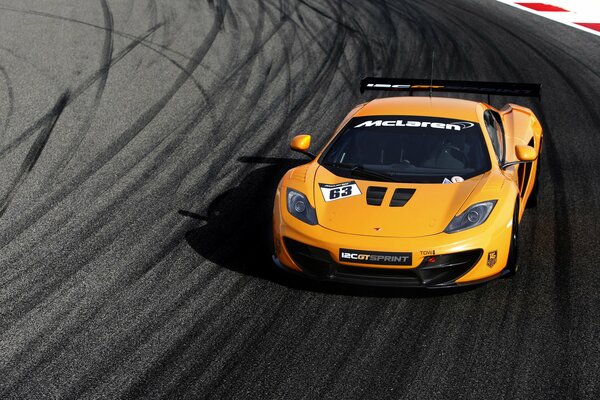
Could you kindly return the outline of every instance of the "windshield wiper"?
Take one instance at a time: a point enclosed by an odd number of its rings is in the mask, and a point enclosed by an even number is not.
[[[342,169],[350,171],[352,175],[359,177],[375,178],[384,181],[394,182],[398,182],[400,181],[391,176],[387,174],[369,169],[367,169],[360,165],[345,163],[327,162],[329,163],[323,163],[324,166],[328,166]]]
[[[351,168],[351,173],[356,176],[369,177],[391,182],[399,182],[397,179],[387,174],[380,172],[368,169],[358,165]]]
[[[325,162],[324,161],[323,166],[328,166],[342,169],[351,170],[355,167],[356,167],[356,164],[347,163],[331,162]]]

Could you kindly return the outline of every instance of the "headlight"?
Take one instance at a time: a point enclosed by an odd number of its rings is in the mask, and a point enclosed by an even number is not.
[[[311,206],[307,199],[305,195],[297,191],[287,188],[287,208],[289,213],[295,217],[306,223],[311,225],[315,225],[318,223],[315,209]]]
[[[475,227],[481,225],[486,221],[498,200],[487,201],[478,203],[471,206],[462,214],[454,217],[450,223],[443,232],[450,233],[454,233]]]

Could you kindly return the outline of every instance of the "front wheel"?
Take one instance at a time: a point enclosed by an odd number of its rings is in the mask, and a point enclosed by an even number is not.
[[[541,143],[540,145],[538,156],[536,163],[536,172],[534,180],[534,185],[526,204],[526,208],[533,208],[537,207],[538,203],[539,188],[540,182],[539,178],[541,166]],[[533,146],[533,138],[530,142],[530,146]]]
[[[514,210],[513,221],[511,235],[511,240],[507,264],[504,271],[504,277],[514,277],[518,270],[518,237],[519,223],[518,218],[519,212],[517,203]]]
[[[534,180],[534,185],[527,202],[526,204],[526,208],[533,208],[537,207],[538,203],[539,187],[540,183],[539,182],[539,170],[540,166],[538,161],[535,179]]]

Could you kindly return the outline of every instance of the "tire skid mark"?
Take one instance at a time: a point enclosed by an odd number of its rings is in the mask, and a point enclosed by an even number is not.
[[[292,65],[297,58],[303,54],[307,50],[298,36],[298,32],[299,24],[294,21],[294,15],[298,15],[300,3],[296,3],[295,8],[290,8],[289,4],[280,2],[278,6],[275,6],[275,11],[279,11],[279,23],[286,22],[290,22],[289,34],[283,29],[277,31],[277,35],[280,37],[281,49],[283,53],[283,57],[277,57],[275,61],[276,63],[274,67],[270,69],[269,74],[266,80],[272,77],[277,77],[282,69],[285,68],[285,89],[282,91],[287,94],[283,100],[285,103],[285,112],[286,116],[290,112],[292,103],[294,96],[294,88],[292,70]],[[300,53],[295,56],[292,52],[293,45],[296,41],[300,41],[301,49]],[[277,17],[277,15],[270,13],[270,19],[274,25]],[[323,34],[326,30],[319,30],[317,34]]]
[[[291,109],[291,114],[292,118],[286,120],[287,124],[282,127],[283,130],[287,131],[300,115],[302,109],[312,103],[315,98],[318,100],[312,104],[313,110],[317,110],[324,99],[329,89],[333,83],[333,78],[336,73],[341,71],[338,68],[344,52],[347,41],[347,30],[346,25],[343,19],[343,11],[339,1],[337,6],[332,5],[331,10],[334,15],[333,19],[340,21],[336,25],[336,29],[333,42],[327,52],[328,56],[317,69],[318,73],[313,78],[314,86],[321,89],[315,93],[311,93],[309,98],[305,97],[302,101],[299,102],[297,107]]]
[[[0,243],[0,247],[3,247],[16,237],[38,219],[50,210],[49,204],[53,204],[58,201],[64,198],[90,177],[90,174],[97,169],[92,165],[87,171],[82,171],[74,178],[70,182],[67,187],[57,191],[50,195],[48,200],[35,209],[36,218],[30,218],[27,224],[11,230],[11,232],[20,232],[11,238],[7,238]],[[221,81],[219,87],[211,88],[211,92],[219,89],[231,83],[231,79],[235,77],[245,82],[242,76],[238,74],[242,67],[238,66],[228,76],[225,80]],[[203,117],[205,112],[200,108],[191,122],[187,126],[184,132],[189,131],[199,123]],[[261,49],[265,44],[265,40],[257,42]],[[244,60],[243,67],[248,67],[249,60]],[[254,59],[257,54],[255,51],[249,59]],[[216,23],[220,23],[222,17],[219,17]],[[116,154],[113,150],[109,154]],[[169,149],[173,149],[173,146],[169,146]],[[269,34],[269,39],[273,36]],[[131,127],[127,132],[131,132]],[[178,145],[179,141],[173,145]],[[131,136],[129,133],[125,136]],[[153,147],[157,148],[158,144]],[[201,155],[200,152],[196,157]],[[278,25],[277,29],[281,28]],[[161,140],[159,144],[163,141]]]
[[[438,339],[436,327],[430,320],[444,319],[444,310],[438,302],[423,299],[423,304],[416,310],[411,301],[405,301],[401,303],[389,301],[391,310],[395,311],[396,315],[406,316],[395,322],[385,321],[386,316],[382,316],[383,324],[390,327],[389,331],[380,332],[376,330],[370,330],[371,340],[358,349],[354,363],[349,361],[334,375],[337,379],[325,388],[325,393],[332,393],[326,398],[333,398],[333,394],[346,384],[345,380],[349,379],[357,372],[353,366],[359,362],[363,370],[388,370],[388,376],[398,377],[393,389],[397,393],[407,393],[411,388],[411,384],[427,365],[425,361],[429,356],[428,349],[411,336],[411,332],[419,332],[422,341],[432,342]],[[369,374],[362,375],[358,377],[354,376],[355,398],[365,398],[362,393],[377,393],[387,384],[385,376],[375,377]],[[426,320],[409,317],[418,312],[428,316]],[[369,347],[379,342],[384,342],[378,346]],[[394,352],[388,349],[402,349]]]
[[[230,77],[234,77],[233,73],[231,76],[230,74]],[[260,44],[261,46],[265,44],[263,43]]]
[[[73,191],[83,182],[93,175],[94,172],[100,169],[105,165],[140,133],[162,110],[179,90],[189,79],[210,49],[221,27],[224,17],[223,7],[220,2],[215,8],[215,14],[212,27],[186,66],[185,71],[179,74],[171,88],[152,106],[148,109],[127,129],[119,135],[118,139],[114,141],[106,148],[95,157],[91,164],[69,180],[65,190],[59,191],[62,198]]]
[[[28,128],[21,133],[6,146],[0,150],[0,159],[8,153],[12,151],[26,140],[36,131],[47,123],[53,117],[52,110],[37,120]],[[74,89],[71,92],[71,94],[68,100],[67,106],[90,87],[96,80],[100,79],[104,72],[102,68],[91,75]],[[111,61],[111,67],[117,63],[137,46],[141,44],[143,40],[149,36],[163,25],[158,25],[149,30],[142,36],[133,41],[116,55]]]
[[[158,9],[157,5],[156,0],[150,0],[146,5],[146,10],[148,14],[148,19],[149,27],[156,25],[158,22]],[[163,33],[163,37],[162,44],[166,46],[166,35],[168,35],[169,27],[169,23],[163,19],[163,21],[165,28],[162,33]],[[157,60],[157,58],[152,58],[147,65],[152,66]],[[138,66],[142,63],[142,59],[140,59],[138,64],[136,67],[136,71]],[[156,52],[160,55],[162,53]]]
[[[335,16],[328,16],[328,19],[332,20],[337,24],[341,25],[344,30],[344,34],[351,33],[355,33],[354,29],[347,29],[348,25],[344,21],[344,13],[339,13]],[[319,36],[315,34],[314,35],[310,29],[305,29],[305,31],[309,36],[314,44],[315,43],[324,54],[328,55],[330,50],[323,45],[319,40]],[[355,88],[356,84],[354,81],[354,77],[349,76],[349,73],[340,69],[338,71],[342,76],[346,83],[348,88]],[[327,12],[323,10],[317,10],[315,6],[309,5],[304,1],[302,1],[299,3],[304,5],[311,10],[322,16],[327,14]],[[344,55],[344,46],[338,46],[342,51],[341,57],[345,56]],[[291,18],[292,23],[296,23]],[[326,92],[326,90],[322,92]]]
[[[165,318],[161,318],[160,327],[154,322],[148,322],[146,326],[138,333],[126,333],[122,340],[129,342],[133,340],[139,343],[148,336],[148,341],[157,329],[167,328],[171,322],[166,316],[167,315],[171,316],[183,307],[190,304],[190,300],[200,296],[195,286],[192,286],[179,295],[174,300],[171,296],[167,299],[175,304],[169,305],[169,310],[165,310],[165,314]],[[167,243],[163,244],[156,254],[152,257],[157,263],[169,254],[173,249],[176,244],[180,245],[181,240],[180,238],[186,230],[190,228],[190,223],[183,223],[179,220],[177,229]],[[58,341],[56,332],[57,328],[70,330],[77,329],[76,327],[65,327],[57,325],[52,325],[46,330],[40,331],[35,341],[28,344],[27,349],[35,348],[43,343]],[[72,379],[71,384],[70,392],[74,392],[81,393],[86,390],[90,389],[91,384],[78,383]],[[224,273],[222,269],[213,269],[211,273],[205,276],[203,280],[203,285],[208,285],[220,275]],[[102,376],[111,372],[111,365],[105,366],[101,362],[105,360],[99,360],[99,363],[93,366],[95,371],[102,371]],[[173,214],[167,214],[160,217],[170,220],[169,226],[173,223]],[[122,351],[127,351],[127,347],[121,350],[110,349],[111,354],[121,354]],[[144,271],[134,271],[136,276],[142,275],[148,271],[150,267],[146,267]],[[229,291],[234,296],[240,293],[238,284],[237,289],[233,289]],[[223,304],[213,304],[210,309],[215,309],[222,308]],[[20,382],[27,378],[28,374],[21,371],[21,375]],[[63,350],[59,341],[52,349]],[[150,308],[141,311],[144,313],[152,312]],[[21,355],[29,354],[29,350],[24,350]],[[41,362],[35,365],[41,365],[44,359],[42,356],[39,361]],[[62,297],[59,292],[53,297]],[[101,338],[97,338],[99,342],[105,344]],[[138,348],[133,348],[130,352],[136,352]],[[80,396],[68,396],[72,398],[80,398]],[[224,291],[221,295],[228,296]],[[32,364],[30,370],[36,367]],[[85,379],[85,374],[79,378]],[[18,387],[17,384],[11,386]],[[202,302],[194,302],[198,304]],[[58,320],[55,324],[59,324]]]
[[[289,128],[309,103],[313,102],[311,105],[316,109],[318,108],[318,102],[313,101],[314,93],[303,91],[304,93],[288,111],[286,121],[278,127],[277,131],[287,131]],[[336,59],[339,59],[340,50],[344,51],[340,41],[341,36],[337,35],[338,44],[334,43],[333,47],[337,51],[329,61],[324,61],[325,64],[312,69],[317,71],[316,73],[317,77],[310,77],[311,84],[315,84],[317,86],[324,81],[334,73],[337,63]],[[267,114],[259,117],[250,124],[243,128],[251,132],[259,128],[269,117]],[[206,176],[215,176],[221,168],[219,161],[209,166]],[[285,99],[286,93],[282,93],[274,98],[272,102],[273,106],[275,106]],[[249,137],[245,137],[244,141],[236,140],[236,144],[235,149],[238,149],[251,139]],[[208,168],[205,166],[200,166],[196,168]],[[214,149],[212,149],[211,154],[214,154]],[[326,92],[326,88],[321,91]],[[225,145],[222,141],[220,145]],[[327,64],[327,68],[323,67]],[[231,128],[235,130],[235,126]],[[252,55],[253,59],[256,56]]]
[[[124,21],[124,26],[128,26],[132,16],[134,5],[136,1],[137,0],[127,0],[127,4],[122,16],[122,20]]]
[[[139,44],[165,58],[179,69],[191,76],[191,75],[181,64],[165,53],[153,47],[154,46],[161,48],[188,60],[192,57],[174,50],[165,45],[152,42],[147,39],[149,35],[144,37],[144,38]],[[92,27],[99,29],[106,30],[107,28],[102,26],[75,19],[42,12],[32,11],[28,11],[2,6],[0,6],[0,10],[12,11],[20,13],[29,14],[66,21]],[[113,29],[109,32],[132,40],[138,40],[140,37],[127,33]],[[204,93],[201,86],[194,78],[194,81],[201,93]],[[155,26],[165,26],[164,21]]]
[[[332,46],[328,53],[330,55],[321,65],[316,67],[317,72],[315,77],[311,77],[310,82],[313,87],[320,87],[319,93],[323,93],[327,92],[327,88],[331,83],[330,79],[337,67],[338,61],[343,53],[344,35],[342,28],[338,27],[338,30],[335,36],[335,40]],[[283,125],[279,126],[279,131],[287,131],[300,115],[304,108],[309,105],[317,93],[305,92],[296,102],[296,104],[291,107]],[[257,128],[262,122],[261,118],[257,122],[249,125],[247,130],[251,131]],[[273,103],[276,104],[281,100],[276,99]],[[307,26],[306,30],[311,30]],[[314,107],[318,107],[318,102]]]
[[[91,167],[86,168],[85,172],[77,175],[74,180],[81,184],[80,179],[87,179],[89,173],[99,169],[107,163],[156,117],[189,78],[200,64],[203,59],[210,49],[219,31],[224,18],[223,8],[218,4],[216,8],[213,25],[201,44],[196,50],[188,63],[185,67],[185,72],[179,74],[171,88],[152,106],[148,109],[125,131],[120,135],[118,139],[101,152],[93,161]]]
[[[6,377],[10,376],[10,382],[0,384],[0,397],[11,397],[7,394],[25,385],[32,375],[39,373],[45,361],[40,353],[32,357],[30,351],[26,350],[22,350],[18,352],[13,351],[10,358],[3,358],[0,362],[0,370]],[[33,348],[49,347],[52,352],[51,356],[57,356],[64,348],[65,344],[55,337],[75,336],[81,332],[81,326],[73,325],[63,330],[61,334],[57,336],[57,330],[59,327],[59,322],[54,322],[41,328],[41,333],[27,344]],[[67,320],[73,317],[74,311],[66,308],[59,311],[59,320]],[[102,311],[102,306],[98,308],[86,313],[86,317],[92,319]],[[10,372],[6,371],[6,366],[10,364],[21,366],[17,371],[11,370]],[[81,293],[77,300],[84,301],[84,297]],[[8,350],[4,348],[1,350]]]
[[[285,21],[280,21],[274,29],[260,41],[260,44],[256,48],[256,50],[249,52],[249,56],[245,57],[243,62],[238,64],[226,74],[224,78],[219,77],[219,79],[230,80],[234,77],[237,77],[243,69],[247,68],[254,60],[254,59],[260,55],[260,53],[258,50],[262,49],[279,34],[280,29],[285,26]]]
[[[248,50],[246,59],[243,63],[244,67],[236,74],[230,73],[225,79],[219,80],[218,86],[210,88],[210,92],[224,92],[235,86],[236,96],[223,96],[227,101],[221,108],[228,110],[228,117],[239,123],[244,120],[241,116],[246,111],[241,107],[240,94],[244,92],[249,83],[242,71],[253,68],[253,63],[258,58],[258,50],[266,44],[261,38],[264,27],[264,6],[259,2],[257,22],[253,27],[253,38]],[[192,112],[190,121],[185,121],[173,130],[166,136],[160,139],[158,143],[146,153],[150,156],[171,134],[178,132],[174,138],[157,154],[153,156],[155,160],[148,169],[148,173],[154,173],[164,162],[158,160],[164,160],[179,148],[186,145],[183,139],[203,120],[214,105],[210,103],[205,103]],[[261,90],[253,90],[253,96],[244,99],[246,103],[255,104],[260,97]],[[223,132],[219,130],[212,133],[214,141],[221,141],[219,134]],[[202,153],[197,151],[192,158],[202,157]],[[169,180],[180,182],[182,177],[178,176]],[[262,88],[268,82],[264,79],[260,87]],[[131,165],[125,173],[135,166],[139,161]],[[277,26],[272,29],[277,32],[282,26]],[[247,58],[251,58],[253,62],[247,63]],[[236,110],[240,110],[240,116],[236,115]],[[273,37],[272,31],[268,36]],[[235,130],[235,125],[230,129]],[[210,148],[210,143],[205,146]]]
[[[125,332],[120,340],[122,343],[131,342],[139,343],[137,347],[120,346],[114,350],[110,348],[109,352],[126,360],[137,359],[139,351],[156,339],[156,333],[168,331],[178,312],[192,304],[190,300],[200,298],[198,290],[188,289],[174,299],[161,294],[165,299],[160,303],[166,306],[164,313],[160,317],[158,323],[147,317],[146,322],[140,327],[139,332],[133,331]],[[190,223],[179,223],[174,235],[154,254],[145,269],[136,271],[136,275],[128,279],[135,279],[146,275],[166,258],[173,253],[173,249],[182,244],[180,238],[184,234],[186,229],[190,229]],[[72,380],[68,389],[69,398],[85,398],[102,384],[97,381],[90,381],[84,373],[77,378]],[[90,373],[94,373],[103,378],[115,373],[112,365],[99,360],[91,369]],[[209,273],[204,275],[202,282],[206,285],[212,285],[224,272],[218,269],[214,269]],[[243,285],[239,284],[220,293],[227,299],[231,293],[240,293],[243,289]],[[127,386],[123,385],[121,391],[130,392],[136,385],[135,381],[128,380]],[[147,314],[152,312],[152,303],[150,306],[141,308],[140,313]],[[100,337],[94,340],[100,347],[105,346],[104,338]],[[226,301],[218,305],[212,305],[211,309],[226,306]],[[116,310],[119,305],[106,305]],[[120,398],[131,398],[128,396],[116,396]],[[128,308],[128,304],[122,304],[123,308]],[[151,299],[146,300],[151,304]],[[202,304],[199,300],[196,304]],[[145,374],[141,370],[140,375]],[[123,379],[120,375],[117,379]],[[24,379],[28,378],[25,374]],[[119,311],[114,313],[118,315]]]
[[[103,26],[99,25],[76,19],[34,10],[26,10],[0,5],[0,10],[29,15],[33,15],[53,19],[65,21],[90,27],[102,30],[107,29]],[[170,48],[162,44],[160,44],[150,41],[146,37],[143,41],[142,45],[147,46],[156,46],[161,48],[185,59],[189,59],[190,56]],[[132,34],[118,30],[112,30],[113,34],[132,40],[138,39],[138,37]]]
[[[289,112],[291,103],[294,96],[294,86],[292,80],[292,65],[294,58],[291,48],[297,37],[297,24],[292,22],[289,35],[284,32],[279,34],[283,53],[283,57],[278,58],[279,63],[276,66],[271,72],[274,76],[278,76],[282,68],[285,68],[285,87],[284,92],[287,94],[284,99],[285,109],[286,114]],[[297,12],[297,8],[290,9],[288,3],[280,1],[278,10],[280,11],[279,21],[293,21],[293,17]]]
[[[12,117],[14,112],[14,93],[10,78],[5,68],[0,64],[0,73],[4,79],[8,101],[8,109],[6,113],[4,122],[0,131],[0,147],[2,144],[2,139],[3,135],[7,132]]]
[[[235,95],[228,96],[224,96],[224,105],[220,107],[227,111],[230,119],[234,117],[246,98],[246,90],[251,83],[247,77],[254,66],[254,62],[245,65],[244,69],[240,70],[238,74],[230,75],[231,81],[227,78],[217,78],[221,83],[220,87],[208,89],[212,93],[221,91],[231,93],[235,92],[225,85],[227,81],[231,87],[236,87]],[[265,42],[261,43],[261,39],[265,27],[264,22],[265,11],[262,2],[258,2],[257,21],[252,28],[252,40],[248,46],[247,54],[258,55],[258,50]],[[198,124],[204,120],[206,114],[211,114],[207,111],[216,106],[214,100],[209,98],[205,98],[206,101],[197,108],[191,113],[191,120],[182,125],[186,127],[180,132],[178,136],[191,133]],[[170,154],[179,148],[179,144],[175,142],[167,146],[160,154],[164,155]],[[227,15],[232,12],[232,16],[229,19],[233,21],[233,26],[238,26],[237,17],[228,3],[225,3]],[[240,57],[234,53],[232,63],[239,64]],[[240,32],[236,30],[234,34],[234,40],[237,41],[241,39]],[[250,19],[250,15],[245,15],[246,19]],[[253,60],[258,61],[256,56]],[[215,139],[219,136],[215,135]]]
[[[194,373],[185,373],[183,377],[174,377],[176,381],[167,386],[158,384],[156,378],[160,376],[162,371],[183,359],[190,363],[191,359],[190,350],[197,346],[198,340],[202,343],[213,342],[212,348],[219,348],[222,343],[213,343],[223,339],[211,337],[206,327],[217,324],[229,314],[237,312],[234,308],[230,307],[237,299],[241,298],[254,289],[248,285],[248,277],[242,277],[234,282],[218,301],[207,307],[201,318],[196,321],[185,334],[178,337],[170,344],[169,348],[161,351],[152,367],[146,369],[125,392],[124,397],[148,397],[148,394],[157,391],[162,391],[165,398],[180,398],[178,391],[182,388],[182,383],[193,384],[185,381]],[[270,305],[262,304],[261,309],[267,320],[262,324],[267,324],[278,315],[277,311],[283,307],[282,303]],[[261,333],[261,329],[253,329],[254,323],[242,327],[238,330],[232,330],[225,336],[230,337],[242,332],[248,337],[253,338]],[[201,372],[210,373],[209,368],[202,367]],[[187,294],[192,297],[197,297],[196,293],[191,291]],[[163,327],[167,327],[171,322],[167,321]],[[195,371],[192,367],[189,372]],[[177,310],[179,306],[172,309]]]
[[[386,60],[378,71],[373,71],[373,73],[382,73],[382,75],[393,73],[394,63],[395,65],[394,59],[398,51],[398,42],[395,40],[385,41],[385,51],[382,53],[386,55]],[[396,27],[396,23],[393,19],[391,9],[387,1],[383,1],[381,13],[388,28],[387,31],[392,33],[392,37],[398,37],[398,30]],[[366,32],[362,31],[362,36],[366,37]]]
[[[146,8],[149,14],[149,27],[155,26],[158,22],[158,10],[156,0],[149,0],[146,6]],[[165,27],[165,31],[167,30]]]
[[[146,181],[147,180],[141,180],[143,181],[139,181],[142,183]]]
[[[456,51],[458,47],[456,40],[446,33],[443,28],[447,22],[445,19],[439,20],[435,14],[428,13],[421,2],[410,7],[403,8],[403,12],[407,13],[410,17],[411,22],[410,26],[421,40],[417,42],[426,43],[426,47],[416,54],[417,60],[412,66],[414,70],[421,71],[422,77],[429,77],[431,73],[431,68],[433,55],[432,52],[437,50],[439,54],[445,54],[449,45]],[[452,71],[460,70],[457,59],[453,65],[453,58],[449,57],[437,57],[434,73],[436,75],[445,76]],[[448,61],[447,65],[441,64]]]
[[[197,53],[198,55],[196,62],[199,63],[203,55],[208,49],[212,40],[214,40],[214,35],[206,38],[203,44],[199,48]],[[83,171],[74,178],[77,179],[84,181],[90,177],[92,173],[96,170],[96,166],[92,165],[93,166]],[[54,193],[54,196],[62,198],[70,193],[79,187],[76,183],[64,189]],[[218,12],[215,16],[215,21],[213,27],[213,31],[216,35],[223,16],[221,12]],[[171,96],[175,93],[185,80],[185,75],[180,75],[179,82],[171,89]],[[131,137],[131,133],[136,133],[136,129],[141,130],[142,126],[134,126],[133,128],[128,130],[127,137]],[[157,110],[156,106],[149,111],[155,111],[159,112],[162,107],[162,103],[157,103],[160,106]],[[103,215],[112,212],[112,207],[104,211]],[[89,236],[93,233],[93,227],[90,227]],[[217,11],[223,9],[219,6],[216,6]],[[167,101],[166,96],[163,96],[162,101]],[[46,205],[55,203],[53,202],[46,202]],[[48,211],[48,209],[44,209],[44,213]],[[140,184],[142,184],[146,181],[141,181]],[[124,197],[128,196],[125,192]],[[112,153],[113,155],[117,153]],[[6,244],[10,242],[9,240]]]
[[[170,22],[169,18],[161,20],[160,24],[164,27],[163,32],[163,44],[146,41],[146,40],[141,43],[142,46],[155,53],[168,61],[183,73],[190,79],[206,101],[210,101],[209,95],[207,94],[202,85],[193,75],[193,73],[187,70],[186,67],[169,55],[162,51],[153,47],[154,46],[168,50],[186,60],[190,60],[191,57],[182,53],[169,49],[169,38]],[[150,27],[159,24],[156,2],[153,1],[148,4],[148,8],[151,14],[150,19]],[[148,64],[149,67],[154,64],[156,60],[151,60]],[[137,67],[136,70],[142,62],[141,58]]]
[[[240,28],[237,17],[236,16],[235,10],[228,1],[226,4],[227,9],[226,12],[226,22],[230,23],[232,31],[235,33],[239,36],[241,32],[240,33]]]
[[[26,57],[20,54],[13,49],[0,45],[0,50],[5,51],[16,59],[23,62],[42,75],[47,77],[50,82],[56,82],[60,80],[57,75],[37,64],[31,61]],[[1,148],[1,142],[0,145]]]
[[[0,365],[10,363],[22,366],[10,384],[6,386],[0,395],[24,384],[35,371],[40,371],[47,359],[56,357],[63,351],[65,346],[61,339],[66,335],[76,335],[80,333],[80,327],[76,324],[69,324],[69,319],[75,314],[85,313],[87,319],[92,320],[94,316],[101,313],[106,306],[107,301],[103,299],[98,299],[98,307],[91,312],[82,309],[83,300],[81,294],[76,294],[78,300],[82,300],[75,306],[75,310],[66,309],[56,315],[52,323],[37,331],[35,335],[21,351],[13,352],[11,359],[4,358],[0,361]],[[160,248],[150,252],[151,259],[157,264],[169,255],[169,251],[176,247],[180,242],[180,236],[189,228],[190,223],[183,223],[179,221],[176,233],[168,242],[162,244]],[[77,392],[65,397],[72,398],[82,398],[81,394],[95,385],[91,383],[78,382],[86,377],[83,373],[79,380],[72,379],[68,388],[69,393]],[[51,301],[62,302],[67,300],[74,295],[69,293],[72,288],[68,287],[53,294]],[[109,368],[105,368],[96,363],[92,368],[104,375],[110,372]],[[149,269],[133,271],[134,276],[143,276]],[[153,322],[143,330],[150,334],[156,326]],[[43,351],[37,351],[35,357],[31,357],[31,348],[39,349],[43,347]],[[207,277],[206,283],[223,271],[217,270],[212,277]],[[140,339],[136,336],[122,339],[128,341]],[[124,280],[133,278],[125,276]],[[87,263],[80,268],[86,268]],[[87,297],[84,301],[90,301]]]
[[[569,351],[572,346],[572,338],[571,331],[573,324],[571,312],[572,302],[571,295],[569,290],[571,281],[569,267],[573,264],[572,228],[568,211],[568,200],[565,191],[567,180],[563,173],[563,163],[549,126],[543,122],[544,132],[544,147],[548,160],[552,160],[548,164],[550,175],[556,184],[554,186],[554,246],[555,250],[554,259],[555,268],[554,273],[555,302],[558,312],[555,317],[557,326],[559,326],[561,339],[566,341],[566,346],[562,349],[563,366],[567,366],[568,370],[572,370],[571,359]],[[578,374],[565,374],[564,368],[559,368],[554,373],[556,381],[560,388],[566,388],[570,398],[577,398]],[[540,110],[540,121],[546,121],[544,112]]]
[[[259,45],[255,47],[255,50],[248,52],[249,56],[246,56],[243,62],[238,64],[231,70],[227,73],[224,79],[229,80],[238,75],[253,62],[255,62],[255,58],[261,56],[260,50],[261,50],[275,38],[280,34],[281,29],[285,27],[288,19],[284,18],[280,18],[280,20],[269,33],[261,41]],[[330,27],[326,27],[318,33],[325,33]],[[266,9],[263,2],[259,2],[259,7]],[[251,18],[251,15],[246,15],[247,20]],[[219,75],[217,78],[222,79]],[[287,51],[285,48],[283,52]]]
[[[368,304],[361,304],[358,302],[357,307],[360,307],[361,315],[369,315],[369,318],[357,318],[357,322],[348,325],[352,327],[347,332],[342,334],[346,343],[353,343],[353,346],[346,346],[340,342],[334,343],[332,351],[335,351],[338,356],[333,364],[327,367],[332,371],[328,374],[322,374],[315,380],[319,387],[333,389],[339,380],[341,370],[349,364],[360,351],[361,347],[371,333],[374,326],[385,312],[387,304],[391,301],[387,299],[382,299]],[[306,398],[326,398],[329,390],[321,391],[313,386],[307,394]],[[279,385],[280,394],[283,396],[286,390],[285,385]],[[353,320],[354,315],[350,317],[346,316],[345,319]],[[312,344],[306,346],[307,350]]]
[[[100,0],[102,10],[104,19],[104,39],[101,56],[101,64],[98,71],[100,74],[98,81],[97,89],[90,109],[87,113],[81,129],[76,136],[74,141],[69,145],[65,151],[65,158],[59,164],[50,181],[54,180],[53,178],[60,174],[69,163],[77,152],[88,133],[100,104],[108,78],[110,68],[112,63],[113,43],[113,31],[114,25],[113,16],[109,6],[107,0]]]
[[[40,133],[34,142],[22,163],[18,173],[11,183],[7,192],[0,200],[0,218],[3,216],[10,204],[15,194],[26,179],[38,160],[53,130],[55,125],[67,104],[69,97],[69,92],[65,92],[61,96],[53,108],[50,113],[51,116],[47,124]]]
[[[236,354],[246,354],[251,351],[264,340],[264,336],[275,322],[276,318],[280,318],[279,312],[275,312],[264,328],[245,335],[246,340],[240,341],[233,346],[228,346],[227,351],[228,361],[221,366],[218,374],[225,378],[208,381],[203,387],[210,393],[220,394],[216,397],[239,397],[223,393],[225,380],[240,367],[240,359]],[[377,303],[368,305],[359,305],[355,303],[357,308],[366,309],[373,318],[368,321],[358,322],[350,331],[340,334],[356,345],[337,349],[340,356],[333,365],[329,365],[328,369],[335,371],[356,351],[358,346],[364,339],[368,332],[367,328],[372,324],[383,311]],[[306,339],[297,344],[297,350],[301,352],[307,349],[307,355],[313,344],[310,335],[318,335],[318,331],[313,327],[326,324],[330,316],[325,312],[313,316]],[[168,395],[176,397],[181,396],[181,388],[192,385],[198,385],[206,375],[215,374],[208,367],[199,379],[194,379],[192,374],[185,380],[179,380]],[[305,387],[304,398],[324,398],[322,393],[315,393],[314,387]],[[315,386],[325,381],[324,386],[329,387],[328,383],[332,381],[332,375],[320,374],[314,381]],[[278,386],[278,392],[275,398],[284,398],[290,382]],[[346,315],[336,316],[343,323],[349,319]],[[279,302],[277,311],[290,306]],[[212,362],[217,365],[222,363],[219,358]],[[315,300],[318,306],[323,306],[323,301]],[[352,303],[346,308],[354,308]],[[342,343],[337,343],[337,347],[342,347]],[[218,348],[225,344],[218,343]]]
[[[345,19],[350,18],[351,22],[353,17],[347,17],[344,8],[343,1],[338,1],[336,5],[331,4],[331,11],[320,10],[320,15],[328,15],[328,19],[337,21],[332,48],[324,50],[324,53],[329,55],[332,70],[327,71],[323,76],[317,75],[318,82],[323,84],[324,90],[321,90],[317,93],[318,99],[312,106],[315,113],[322,105],[320,104],[324,101],[327,92],[333,83],[336,74],[340,75],[348,87],[356,88],[355,78],[356,74],[349,73],[354,77],[350,77],[344,72],[342,62],[346,61],[345,49],[351,44],[353,36],[359,35],[357,28],[347,29],[348,23]],[[346,92],[343,86],[337,86],[338,94],[332,97],[330,101],[334,102],[334,99]],[[306,31],[310,34],[311,30],[306,26]],[[320,68],[326,68],[324,63]],[[309,8],[314,11],[314,6]],[[319,43],[314,37],[313,40]],[[360,41],[357,46],[360,48]],[[351,90],[355,93],[357,91]]]

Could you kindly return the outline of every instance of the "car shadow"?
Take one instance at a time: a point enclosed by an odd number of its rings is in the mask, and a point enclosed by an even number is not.
[[[222,267],[233,271],[273,282],[293,289],[351,296],[374,297],[425,297],[450,295],[474,289],[467,287],[433,290],[360,286],[329,282],[320,282],[287,273],[277,268],[272,260],[272,235],[271,231],[273,199],[279,181],[290,168],[306,163],[306,160],[252,156],[238,158],[240,162],[267,165],[255,169],[246,176],[237,186],[227,190],[213,200],[202,215],[186,210],[178,210],[180,215],[202,221],[203,225],[187,232],[185,238],[190,247],[204,258]]]

